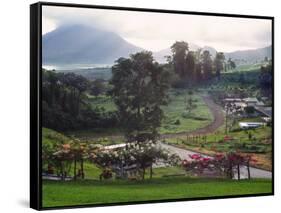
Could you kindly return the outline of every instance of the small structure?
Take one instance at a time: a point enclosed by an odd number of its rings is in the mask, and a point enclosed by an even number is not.
[[[239,127],[242,129],[248,129],[257,128],[263,126],[267,125],[265,124],[267,123],[259,122],[239,122]]]
[[[261,107],[265,106],[264,102],[262,101],[258,101],[255,106],[257,107]]]
[[[266,101],[270,98],[266,97],[261,97],[260,99],[265,102]]]
[[[261,107],[256,106],[255,109],[257,111],[263,115],[265,117],[271,118],[272,116],[272,107],[268,107],[260,106]]]
[[[271,117],[262,117],[261,119],[267,123],[269,123],[267,124],[271,123],[272,120]]]
[[[246,108],[247,104],[243,102],[236,102],[234,103],[236,107],[240,107],[240,108],[244,109],[245,106]]]
[[[248,106],[257,106],[255,105],[259,102],[257,98],[256,98],[250,97],[252,98],[245,98],[243,99],[244,103]]]
[[[59,175],[52,174],[42,173],[42,179],[45,180],[62,180],[62,177]],[[73,177],[69,176],[67,176],[63,178],[64,181],[68,181],[73,180]]]
[[[238,98],[225,98],[224,101],[225,103],[229,103],[242,102],[242,99]]]
[[[121,143],[123,144],[119,144],[109,145],[102,148],[105,150],[112,150],[126,147],[127,144],[125,143]]]

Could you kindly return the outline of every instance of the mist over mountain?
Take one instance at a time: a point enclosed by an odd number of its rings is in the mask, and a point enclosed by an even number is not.
[[[60,27],[55,30],[44,35],[42,39],[43,59],[43,64],[81,64],[111,64],[120,57],[126,57],[130,54],[142,50],[142,48],[136,46],[126,41],[118,35],[116,33],[105,31],[95,28],[82,25],[74,25],[70,26],[64,26]]]
[[[126,57],[133,53],[144,50],[128,42],[116,33],[103,30],[83,25],[67,25],[65,26],[61,26],[54,30],[44,35],[42,39],[42,53],[43,65],[55,65],[59,66],[67,64],[70,67],[75,64],[80,66],[84,64],[99,65],[112,65],[117,58]],[[225,53],[226,59],[231,58],[237,61],[243,61],[247,63],[251,63],[262,60],[266,57],[271,58],[271,46],[268,47],[250,50],[241,50]],[[165,63],[166,61],[165,56],[172,55],[170,47],[153,53],[154,59],[160,63]],[[201,47],[188,41],[190,50],[195,51],[200,48],[202,51],[207,50],[211,53],[212,57],[215,57],[217,51],[214,47],[206,46]]]

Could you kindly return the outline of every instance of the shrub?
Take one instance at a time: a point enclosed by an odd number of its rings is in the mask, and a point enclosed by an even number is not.
[[[176,125],[180,125],[181,123],[179,119],[178,119],[173,123]]]
[[[108,179],[112,178],[113,174],[111,169],[107,168],[106,168],[104,169],[103,169],[102,173],[100,175],[100,180],[104,179]]]
[[[196,175],[204,175],[204,173],[210,173],[217,175],[221,175],[232,179],[234,176],[234,172],[237,172],[238,179],[240,179],[240,166],[245,165],[248,169],[248,178],[250,178],[250,169],[249,171],[250,162],[256,162],[250,155],[246,155],[246,156],[236,153],[230,152],[231,153],[223,154],[217,154],[213,157],[205,157],[199,154],[188,155],[191,160],[184,160],[182,161],[182,165],[187,171],[192,173]]]

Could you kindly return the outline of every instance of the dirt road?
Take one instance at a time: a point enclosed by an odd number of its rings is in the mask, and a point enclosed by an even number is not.
[[[177,136],[197,135],[203,135],[215,132],[218,128],[224,124],[224,114],[221,107],[215,103],[214,102],[209,96],[202,96],[203,100],[206,104],[211,112],[213,116],[213,121],[208,125],[202,128],[197,129],[192,131],[177,133],[169,134],[165,134],[161,135],[161,138],[171,138]]]

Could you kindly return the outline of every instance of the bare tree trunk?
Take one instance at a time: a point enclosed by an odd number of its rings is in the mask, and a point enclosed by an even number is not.
[[[81,178],[84,179],[84,175],[85,177],[84,172],[83,161],[83,157],[81,160],[81,165],[80,163],[81,169]]]
[[[238,176],[238,180],[240,180],[240,165],[238,163],[237,168]]]
[[[80,111],[80,101],[81,93],[82,92],[78,91],[78,95],[77,108],[77,115],[79,115]]]
[[[142,177],[143,181],[145,178],[145,168],[143,168]]]
[[[233,179],[233,167],[231,163],[229,166],[228,172],[229,174],[228,175],[230,179]]]
[[[77,178],[76,167],[77,162],[76,161],[76,157],[74,160],[74,180],[78,179]]]
[[[228,118],[228,110],[226,110],[225,123],[225,134],[227,134]]]
[[[152,179],[153,171],[152,165],[151,163],[150,170],[150,179]]]
[[[61,162],[61,180],[64,181],[65,180],[65,176],[64,178],[65,175],[64,172],[64,168],[62,160]]]
[[[250,170],[250,164],[248,160],[247,164],[248,178],[249,179],[251,179]]]

